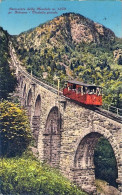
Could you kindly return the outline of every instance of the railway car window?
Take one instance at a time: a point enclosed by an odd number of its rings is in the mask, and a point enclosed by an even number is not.
[[[81,93],[81,87],[78,87],[78,93]]]
[[[76,84],[73,84],[72,86],[72,90],[75,91],[76,91]]]
[[[86,90],[86,94],[90,94],[90,90],[91,92],[90,88],[87,88]]]
[[[73,89],[76,89],[76,84],[73,84]]]
[[[69,85],[69,90],[73,89],[72,88],[72,85]]]
[[[96,94],[96,87],[89,87],[88,95],[89,94]]]
[[[102,95],[102,89],[101,88],[97,88],[96,92],[98,96],[101,95]]]
[[[76,93],[79,94],[81,93],[81,88],[79,87],[76,88]]]

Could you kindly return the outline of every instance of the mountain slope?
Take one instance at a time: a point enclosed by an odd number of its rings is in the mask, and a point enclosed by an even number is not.
[[[89,19],[88,19],[81,15],[72,13],[66,13],[68,14],[63,14],[62,16],[54,18],[53,20],[48,22],[45,24],[39,26],[31,31],[32,32],[23,33],[18,37],[18,41],[23,42],[23,41],[28,42],[28,46],[30,47],[32,42],[33,43],[33,47],[37,49],[38,48],[44,44],[49,47],[49,43],[54,46],[60,46],[60,43],[64,43],[65,45],[69,44],[73,44],[73,42],[77,43],[84,42],[90,43],[92,42],[99,43],[102,41],[112,42],[115,40],[115,36],[113,32],[109,29],[97,23],[95,23]]]
[[[116,53],[114,51],[122,48],[120,45],[120,39],[117,39],[114,34],[111,30],[103,26],[88,19],[81,15],[72,13],[67,13],[55,18],[52,20],[35,28],[21,34],[15,37],[13,42],[17,52],[18,56],[23,63],[23,64],[30,73],[32,69],[33,74],[39,77],[46,75],[46,79],[50,82],[54,82],[55,75],[59,77],[61,81],[61,84],[63,84],[65,79],[71,78],[75,78],[83,81],[89,83],[93,83],[101,85],[102,87],[106,86],[113,91],[113,84],[116,89],[120,88],[120,74],[117,68],[121,66],[121,55],[118,60],[116,57]],[[105,101],[115,102],[116,97],[109,98]],[[117,91],[116,93],[121,93]]]
[[[10,38],[9,34],[0,27],[0,48],[1,46],[0,51],[0,99],[7,99],[9,93],[13,92],[13,91],[15,88],[17,81],[13,74],[14,73],[10,70],[9,63],[10,59],[9,50],[8,41],[9,43],[9,36]]]
[[[83,59],[81,62],[81,54],[88,51],[82,51],[84,44],[95,44],[95,47],[100,45],[110,45],[114,42],[115,38],[114,33],[110,30],[101,25],[94,22],[78,14],[71,13],[67,13],[59,17],[54,18],[53,20],[41,25],[36,28],[29,31],[23,33],[17,36],[17,50],[19,55],[20,53],[20,58],[29,69],[30,65],[36,63],[36,66],[32,69],[36,69],[41,72],[45,71],[50,72],[55,71],[55,68],[61,70],[65,73],[66,66],[73,66],[73,63],[78,64],[83,64]],[[72,60],[77,57],[77,60]],[[74,52],[76,49],[76,53]],[[75,54],[78,53],[78,57],[77,54]]]

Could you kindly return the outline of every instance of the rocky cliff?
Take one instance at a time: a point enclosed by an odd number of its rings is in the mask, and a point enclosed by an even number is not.
[[[66,44],[71,45],[74,43],[78,43],[85,42],[89,43],[93,42],[99,44],[102,42],[112,42],[115,40],[115,36],[113,32],[109,29],[100,24],[96,23],[95,23],[89,19],[81,15],[72,13],[67,13],[53,19],[53,20],[41,25],[36,28],[26,32],[19,35],[17,39],[19,43],[25,44],[25,48],[29,48],[33,46],[35,49],[39,49],[41,46],[41,48],[45,46],[45,47],[54,46],[58,47],[61,44],[68,45]]]

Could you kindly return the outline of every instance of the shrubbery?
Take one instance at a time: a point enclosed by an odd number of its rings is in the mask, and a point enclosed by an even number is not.
[[[31,139],[31,132],[29,127],[28,118],[26,115],[25,111],[20,107],[15,104],[8,101],[4,101],[0,103],[1,112],[0,113],[0,136],[1,146],[0,151],[2,156],[6,156],[5,155],[8,157],[14,156],[22,154],[22,153],[27,147],[28,146]]]
[[[83,195],[87,194],[78,189],[66,179],[62,176],[55,170],[45,165],[41,165],[38,161],[31,156],[26,155],[20,158],[14,158],[6,159],[4,158],[0,160],[0,162],[2,169],[0,169],[1,185],[1,193],[8,195],[12,194],[20,195],[18,194],[25,195],[54,195]]]

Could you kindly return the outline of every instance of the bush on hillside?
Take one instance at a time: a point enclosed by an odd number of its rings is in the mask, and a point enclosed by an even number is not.
[[[1,193],[4,195],[4,194],[8,195],[10,194],[25,195],[85,195],[87,194],[83,192],[77,188],[77,187],[70,183],[67,179],[62,176],[55,170],[45,165],[41,165],[37,160],[30,156],[25,155],[27,156],[26,157],[16,158],[5,159],[5,158],[1,159],[0,162],[2,169],[0,169],[1,185]]]
[[[25,111],[17,105],[8,101],[4,101],[0,103],[1,112],[0,113],[0,140],[1,144],[0,145],[1,146],[0,151],[2,156],[6,156],[5,155],[8,157],[14,156],[22,154],[22,153],[27,147],[28,146],[31,139],[31,132],[29,127],[28,118],[26,115]]]

